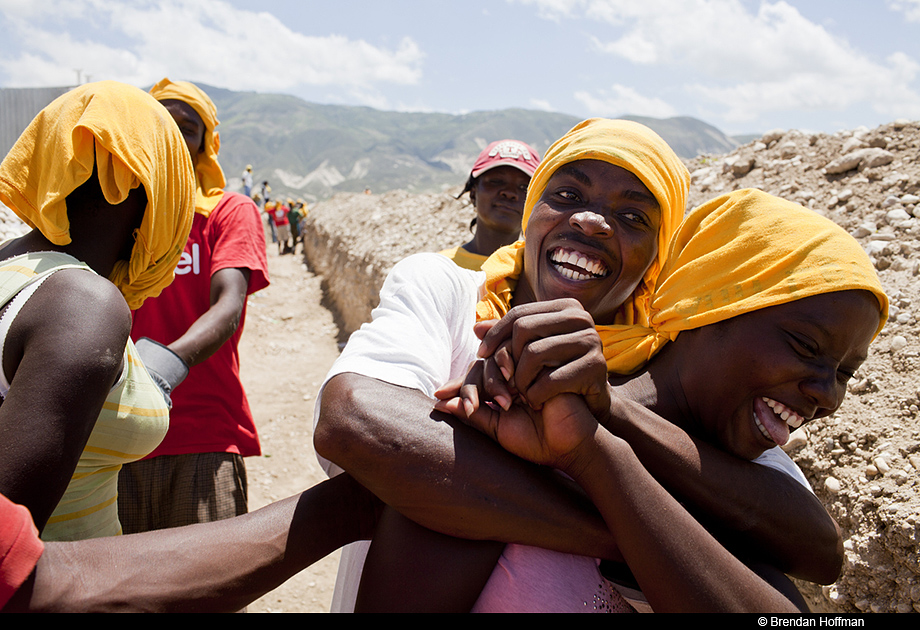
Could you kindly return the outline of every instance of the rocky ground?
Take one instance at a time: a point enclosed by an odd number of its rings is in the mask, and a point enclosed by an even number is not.
[[[776,130],[724,156],[702,156],[687,164],[693,176],[690,208],[731,189],[756,187],[807,206],[837,222],[857,238],[874,261],[891,301],[891,318],[850,387],[848,399],[833,417],[809,425],[796,433],[788,449],[806,473],[818,495],[844,530],[846,554],[845,572],[833,586],[801,585],[816,610],[847,612],[920,611],[920,422],[920,339],[920,132],[920,122],[899,121],[871,130],[862,128],[830,135]],[[343,336],[367,319],[385,274],[403,256],[420,251],[435,251],[467,241],[471,209],[448,194],[418,195],[394,192],[383,195],[339,195],[316,206],[309,216],[312,239],[307,243],[311,264],[324,278],[324,289],[331,305],[343,314],[340,320]]]

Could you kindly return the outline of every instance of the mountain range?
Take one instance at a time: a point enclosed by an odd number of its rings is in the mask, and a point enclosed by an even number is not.
[[[454,114],[382,111],[367,107],[315,104],[293,96],[232,91],[201,84],[217,105],[221,138],[220,160],[228,179],[229,190],[241,189],[240,175],[248,163],[252,165],[256,184],[268,180],[274,197],[302,198],[310,202],[327,198],[337,192],[359,192],[369,189],[376,194],[401,188],[412,193],[434,192],[463,185],[479,152],[491,141],[507,138],[522,139],[541,153],[581,119],[569,115],[535,110],[511,109]],[[660,119],[636,116],[622,116],[643,123],[657,131],[682,158],[692,159],[701,153],[725,155],[740,143],[712,126],[691,117]],[[50,101],[70,88],[0,88],[0,155],[5,153],[35,114]]]
[[[462,115],[382,111],[366,107],[314,104],[293,96],[232,91],[202,85],[215,102],[221,123],[221,160],[231,188],[240,186],[239,175],[248,163],[252,165],[256,184],[268,180],[273,196],[300,198],[311,201],[327,198],[337,192],[359,192],[369,189],[375,193],[401,188],[413,193],[434,192],[463,184],[479,152],[492,141],[509,137],[525,141],[541,153],[581,119],[569,115],[535,110],[514,109],[474,112]],[[622,116],[645,124],[659,133],[681,157],[689,159],[702,153],[725,154],[740,144],[709,124],[690,117],[659,119],[635,116]]]

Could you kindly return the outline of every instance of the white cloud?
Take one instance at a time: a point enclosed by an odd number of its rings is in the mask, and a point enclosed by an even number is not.
[[[748,78],[752,76],[768,79],[781,77],[791,69],[806,66],[815,70],[836,70],[856,55],[845,42],[835,38],[822,27],[811,22],[786,2],[763,2],[756,13],[750,13],[739,0],[645,0],[640,3],[629,0],[572,0],[587,18],[609,24],[614,38],[606,41],[595,38],[598,49],[639,64],[675,64],[718,77]],[[571,16],[573,7],[558,8],[552,0],[521,0],[539,5],[541,10]]]
[[[920,0],[888,0],[887,4],[891,10],[903,13],[905,18],[911,22],[920,22]]]
[[[594,48],[640,66],[659,67],[682,71],[686,77],[685,89],[695,97],[711,100],[708,108],[725,108],[729,120],[753,120],[765,112],[801,110],[840,110],[858,104],[872,106],[879,114],[913,116],[920,111],[920,94],[916,88],[918,62],[899,52],[883,60],[874,59],[800,14],[797,9],[782,0],[761,2],[754,11],[739,0],[642,0],[515,0],[538,8],[539,13],[556,19],[581,17],[603,26],[591,29],[597,34],[609,30],[609,36],[595,35]],[[908,19],[920,20],[920,0],[889,0],[889,7],[903,12]]]
[[[677,115],[677,110],[661,99],[642,96],[632,88],[626,86],[615,84],[608,90],[601,90],[597,96],[584,91],[577,92],[574,97],[582,103],[592,115],[610,117],[629,114],[661,118],[667,118]]]
[[[164,76],[205,82],[232,89],[289,90],[304,85],[343,87],[378,100],[374,86],[385,84],[414,85],[421,79],[424,55],[412,38],[403,38],[393,50],[338,35],[312,36],[295,32],[269,13],[238,10],[222,0],[180,0],[108,2],[104,0],[71,0],[65,3],[71,18],[80,17],[83,29],[106,33],[104,45],[98,37],[78,38],[70,28],[65,30],[53,13],[55,4],[32,3],[28,9],[15,0],[0,0],[0,9],[15,25],[14,31],[20,35],[22,53],[15,58],[5,57],[0,63],[10,85],[46,85],[61,82],[60,76],[74,77],[73,68],[80,67],[98,79],[111,78],[139,85],[151,84]],[[35,5],[52,10],[40,15]]]
[[[506,0],[510,3],[517,3],[527,5],[533,5],[537,7],[538,15],[543,18],[558,21],[563,17],[574,17],[576,14],[576,9],[582,9],[585,3],[584,0]]]
[[[830,76],[820,73],[800,72],[784,81],[743,82],[727,87],[715,87],[697,83],[690,87],[692,91],[725,108],[725,119],[734,122],[745,122],[755,120],[762,114],[775,111],[841,111],[858,104],[868,104],[874,111],[891,119],[900,117],[920,118],[920,101],[916,92],[908,86],[916,79],[920,65],[899,52],[888,58],[888,68],[883,71],[870,64],[865,64],[844,76]]]

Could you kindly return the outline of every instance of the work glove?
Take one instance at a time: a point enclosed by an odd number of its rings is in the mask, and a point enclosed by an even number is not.
[[[172,404],[170,394],[188,375],[189,367],[177,354],[164,345],[149,338],[143,337],[134,344],[149,374],[154,382],[160,389],[167,405],[171,410]]]

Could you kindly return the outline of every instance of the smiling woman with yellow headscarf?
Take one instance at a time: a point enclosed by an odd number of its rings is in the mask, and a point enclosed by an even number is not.
[[[0,347],[2,351],[0,425],[0,492],[29,508],[45,539],[72,540],[121,533],[115,504],[117,476],[121,463],[141,458],[161,441],[168,425],[168,408],[128,339],[131,322],[130,310],[169,285],[189,232],[194,206],[194,177],[190,158],[174,122],[163,107],[139,89],[112,81],[83,85],[55,100],[35,118],[0,165],[0,198],[34,230],[0,247]]]
[[[397,263],[385,282],[372,322],[355,332],[330,373],[318,408],[315,450],[389,496],[401,495],[421,519],[444,514],[443,506],[477,504],[476,518],[456,517],[444,526],[465,527],[464,536],[510,541],[509,519],[525,525],[513,534],[534,544],[556,537],[576,546],[588,536],[582,516],[544,486],[530,494],[531,484],[520,481],[520,469],[488,450],[457,455],[455,436],[428,420],[432,404],[420,410],[418,403],[467,370],[479,344],[472,329],[476,318],[497,318],[513,304],[571,298],[583,305],[599,323],[632,322],[647,317],[645,305],[658,273],[665,245],[683,216],[690,174],[673,151],[653,130],[635,122],[594,119],[578,124],[548,150],[530,183],[524,210],[525,242],[499,249],[478,272],[460,268],[444,256],[420,254]],[[342,600],[332,605],[347,610],[358,583],[358,570],[340,574]],[[426,487],[420,479],[450,479],[454,491],[426,504],[439,490]],[[495,498],[494,478],[519,479],[507,487],[527,488],[527,497],[509,492]],[[501,469],[481,488],[480,471]],[[412,448],[399,442],[403,435],[420,436]],[[373,436],[393,436],[386,445]],[[539,518],[533,518],[533,505],[539,505]],[[498,503],[502,504],[502,517],[496,517]],[[567,525],[550,525],[571,518]]]
[[[500,318],[511,307],[515,287],[524,268],[524,253],[527,236],[527,227],[534,209],[539,202],[554,174],[562,168],[577,161],[592,160],[601,161],[632,173],[656,199],[661,213],[657,241],[657,254],[647,268],[633,294],[620,306],[616,318],[618,324],[645,323],[648,317],[648,303],[667,252],[668,243],[683,218],[690,178],[686,168],[675,153],[655,132],[641,124],[629,120],[588,119],[576,126],[550,147],[534,174],[527,192],[522,221],[523,240],[498,250],[481,266],[487,275],[483,299],[477,307],[477,316],[483,320]]]

